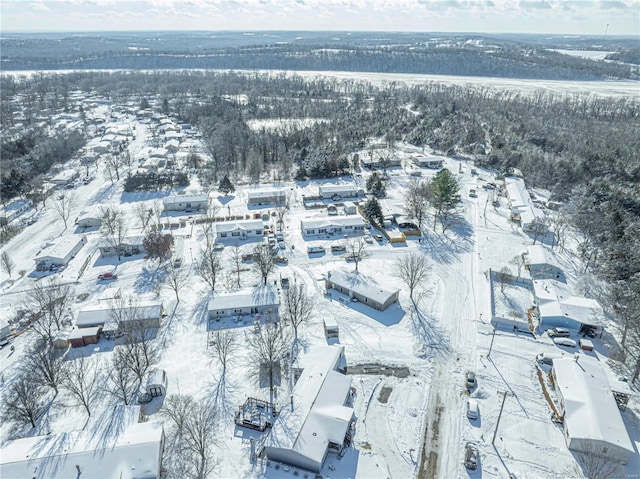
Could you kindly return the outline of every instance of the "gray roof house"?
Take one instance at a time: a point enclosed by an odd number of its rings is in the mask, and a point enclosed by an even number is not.
[[[357,271],[351,271],[335,270],[327,273],[326,281],[325,282],[327,287],[348,295],[351,298],[366,304],[378,310],[383,311],[389,306],[398,300],[399,289],[395,289],[391,290],[380,287],[375,280],[362,274]]]
[[[238,291],[226,293],[216,293],[210,300],[208,305],[209,317],[212,320],[241,315],[263,315],[267,321],[277,321],[279,317],[278,311],[280,302],[277,291],[273,286],[267,285],[255,288],[243,289]]]

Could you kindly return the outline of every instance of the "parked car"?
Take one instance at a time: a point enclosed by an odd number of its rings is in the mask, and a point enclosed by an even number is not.
[[[471,390],[478,386],[477,385],[476,376],[474,372],[470,371],[466,373],[466,378],[465,383],[468,390]]]
[[[288,259],[286,257],[282,256],[276,256],[274,259],[275,262],[278,263],[282,264],[286,264],[288,263]]]
[[[285,277],[283,278],[281,278],[281,285],[283,289],[288,289],[289,287],[289,279]]]
[[[475,470],[478,466],[478,450],[476,446],[470,442],[465,443],[465,460],[464,464],[466,468]]]
[[[114,273],[110,272],[104,272],[100,274],[99,273],[98,280],[102,281],[103,280],[114,280],[118,278],[118,275]]]
[[[346,251],[346,247],[344,244],[338,243],[336,243],[331,245],[331,251],[334,252],[341,252]]]
[[[374,237],[377,241],[382,242],[383,240],[383,236],[379,234],[375,234],[377,235],[374,235]]]
[[[576,346],[576,341],[573,340],[569,338],[563,337],[557,337],[553,338],[553,340],[556,345],[557,345],[575,348]]]
[[[557,337],[569,337],[571,333],[568,329],[564,328],[554,328],[547,330],[547,332],[548,336],[552,338]]]
[[[552,365],[554,359],[558,359],[562,358],[562,354],[546,353],[541,353],[536,356],[536,359],[539,363],[547,365]]]
[[[479,408],[477,400],[471,398],[467,400],[467,417],[470,419],[478,419],[479,415]]]

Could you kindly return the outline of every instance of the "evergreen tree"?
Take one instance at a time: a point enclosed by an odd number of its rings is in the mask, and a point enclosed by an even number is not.
[[[439,219],[444,232],[447,226],[448,220],[458,207],[460,200],[459,190],[460,186],[457,180],[451,172],[447,169],[441,169],[435,176],[430,184],[430,193],[429,200],[431,205],[434,209],[435,216],[434,221],[434,229],[435,227],[435,220]]]
[[[381,225],[383,224],[384,220],[380,204],[375,197],[368,200],[363,207],[363,211],[366,217],[370,220],[372,220]]]
[[[218,190],[226,195],[235,191],[235,187],[234,186],[229,179],[228,176],[225,175],[220,181],[219,185]]]

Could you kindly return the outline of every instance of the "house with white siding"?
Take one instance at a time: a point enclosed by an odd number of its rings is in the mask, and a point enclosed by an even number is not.
[[[332,270],[328,272],[325,282],[326,287],[337,291],[347,295],[352,299],[368,305],[378,310],[383,311],[392,304],[398,300],[399,289],[387,289],[382,287],[372,278],[368,277],[357,271]]]
[[[216,223],[216,240],[222,242],[232,240],[262,239],[264,235],[264,224],[262,220],[239,220],[235,221],[226,221]]]
[[[310,236],[330,234],[363,234],[365,227],[365,220],[359,215],[355,216],[337,217],[324,217],[304,219],[300,222],[302,236]]]

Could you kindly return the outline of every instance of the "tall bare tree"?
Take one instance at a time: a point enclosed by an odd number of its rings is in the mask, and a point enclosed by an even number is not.
[[[33,428],[36,426],[36,422],[44,412],[45,408],[45,391],[41,384],[36,380],[28,375],[23,375],[12,382],[5,396],[4,404],[2,410],[2,421],[15,422],[23,425],[28,424]]]
[[[20,366],[21,371],[26,375],[31,375],[36,382],[52,389],[57,396],[63,373],[63,365],[62,354],[48,345],[43,346],[33,345],[27,352]]]
[[[511,259],[510,264],[514,265],[517,269],[517,274],[519,278],[521,275],[522,268],[523,268],[525,264],[524,255],[522,254],[518,254]]]
[[[420,286],[424,287],[430,276],[432,268],[427,256],[425,254],[412,252],[398,257],[393,266],[393,274],[404,282],[409,289],[410,299],[415,303],[414,293]]]
[[[51,202],[51,206],[63,222],[65,231],[68,226],[68,221],[71,215],[72,211],[75,207],[77,203],[77,195],[73,192],[59,196],[56,200]]]
[[[358,269],[359,263],[366,255],[366,243],[362,237],[359,236],[355,237],[351,237],[346,240],[345,245],[348,259],[354,262],[356,272]]]
[[[495,278],[498,283],[500,287],[501,293],[505,294],[504,293],[507,287],[511,285],[514,281],[509,267],[505,266],[495,273]]]
[[[253,354],[256,368],[257,376],[265,375],[268,382],[271,393],[273,393],[276,382],[280,376],[283,361],[289,351],[289,341],[278,323],[265,324],[259,331],[248,336],[247,341]],[[273,403],[273,394],[271,394],[271,399]]]
[[[34,284],[33,288],[27,293],[27,308],[31,313],[34,320],[32,324],[33,330],[46,341],[51,345],[56,332],[63,328],[66,319],[71,315],[69,308],[72,301],[72,294],[73,290],[70,285],[61,283],[58,279],[53,278],[46,281],[42,281]]]
[[[230,262],[232,266],[232,270],[236,277],[236,286],[238,289],[241,285],[242,258],[242,251],[240,246],[236,244],[230,248]]]
[[[534,243],[533,241],[534,246],[538,240],[543,237],[548,233],[549,229],[549,220],[545,217],[536,217],[532,222],[529,228],[529,230],[533,237]]]
[[[118,347],[118,349],[114,349],[108,374],[108,379],[110,387],[108,390],[114,397],[122,401],[126,405],[130,404],[136,388],[136,377],[129,365],[130,356],[126,348],[122,347]]]
[[[180,301],[179,293],[189,284],[189,277],[186,271],[177,266],[173,263],[170,263],[167,269],[167,273],[164,285],[166,288],[171,290],[175,295],[177,303]]]
[[[405,210],[408,218],[415,221],[421,230],[428,216],[429,208],[429,181],[411,181],[408,186],[404,196],[405,204]]]
[[[578,459],[583,471],[585,477],[591,479],[619,479],[625,477],[623,466],[618,458],[609,451],[606,445],[596,445],[592,442],[588,441],[584,444],[582,452],[577,453]]]
[[[224,376],[228,364],[232,361],[237,349],[238,344],[235,334],[229,330],[219,330],[214,333],[210,351],[215,358],[219,361],[223,368],[222,374]]]
[[[209,285],[212,290],[215,290],[215,287],[221,273],[222,273],[223,267],[220,253],[212,248],[209,248],[205,246],[205,247],[202,251],[195,268],[198,275]]]
[[[176,477],[185,477],[195,479],[206,479],[212,476],[217,464],[214,458],[213,449],[215,445],[215,432],[218,419],[214,409],[210,405],[195,399],[191,396],[169,395],[166,399],[160,414],[165,417],[168,431],[167,452],[170,472]]]
[[[78,404],[83,406],[89,416],[91,416],[91,407],[98,398],[104,382],[97,365],[96,358],[81,357],[76,359],[70,360],[64,363],[61,385]]]
[[[294,334],[293,340],[295,345],[298,339],[298,330],[301,325],[310,321],[314,310],[314,304],[313,297],[308,294],[304,283],[295,281],[288,289],[284,291],[281,308],[283,317],[292,327]]]
[[[107,207],[102,210],[102,220],[101,233],[106,242],[115,249],[119,260],[121,259],[122,251],[122,245],[127,234],[128,230],[127,222],[123,211],[116,207]]]
[[[256,247],[253,253],[254,267],[261,277],[264,285],[266,285],[269,277],[275,267],[274,257],[268,245],[263,244]]]
[[[5,271],[6,271],[10,278],[15,267],[15,263],[8,253],[7,251],[3,251],[0,255],[0,264]]]
[[[275,209],[276,213],[276,222],[278,229],[282,230],[284,227],[285,218],[289,211],[290,203],[288,195],[285,195],[285,198],[277,201]]]
[[[153,215],[153,211],[150,203],[141,201],[134,203],[133,210],[135,216],[138,221],[143,233],[146,232]]]

